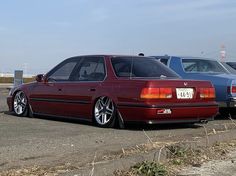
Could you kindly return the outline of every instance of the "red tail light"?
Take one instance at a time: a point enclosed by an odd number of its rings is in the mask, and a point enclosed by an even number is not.
[[[236,85],[232,85],[231,89],[231,93],[236,93]]]
[[[141,92],[141,93],[140,97],[146,99],[165,99],[172,98],[172,88],[143,88]]]
[[[215,98],[215,89],[213,88],[200,88],[200,98]]]

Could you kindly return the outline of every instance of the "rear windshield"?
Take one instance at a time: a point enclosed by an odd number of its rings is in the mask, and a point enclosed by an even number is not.
[[[226,69],[218,62],[213,60],[197,59],[182,59],[182,63],[183,67],[186,72],[202,72],[217,73],[228,73]]]
[[[157,60],[153,58],[141,57],[115,57],[111,59],[113,67],[115,71],[117,77],[131,77],[150,78],[178,78],[179,76],[174,72],[165,66]]]

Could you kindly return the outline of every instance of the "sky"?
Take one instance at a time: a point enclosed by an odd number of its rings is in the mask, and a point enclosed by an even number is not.
[[[121,54],[136,55],[141,52],[147,55],[183,55],[208,57],[219,59],[220,55],[220,47],[224,44],[226,48],[226,58],[229,60],[236,60],[236,0],[6,0],[0,0],[0,72],[12,72],[16,69],[23,69],[25,72],[34,74],[47,72],[54,66],[65,59],[72,56],[92,54]]]

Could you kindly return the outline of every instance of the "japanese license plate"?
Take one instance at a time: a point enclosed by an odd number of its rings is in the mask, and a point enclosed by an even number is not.
[[[194,92],[193,88],[176,88],[177,99],[192,99],[193,97]]]

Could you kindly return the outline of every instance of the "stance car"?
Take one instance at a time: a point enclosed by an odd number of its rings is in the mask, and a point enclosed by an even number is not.
[[[204,58],[187,57],[165,56],[158,56],[154,57],[156,58],[164,64],[166,65],[174,71],[184,79],[205,80],[211,81],[215,88],[216,92],[216,101],[217,101],[219,105],[221,110],[225,111],[226,110],[230,110],[234,111],[236,107],[236,75],[232,74],[219,62],[215,60]]]
[[[46,74],[37,76],[36,81],[31,83],[22,85],[11,90],[7,100],[9,109],[19,116],[45,115],[50,116],[79,118],[85,120],[92,121],[99,126],[104,127],[113,127],[117,121],[121,128],[125,122],[143,122],[151,124],[156,123],[171,123],[184,122],[186,123],[205,122],[213,119],[218,112],[218,106],[215,100],[215,89],[209,81],[201,81],[181,80],[173,71],[162,64],[154,58],[133,56],[91,55],[93,56],[80,56],[67,59],[58,65]]]

